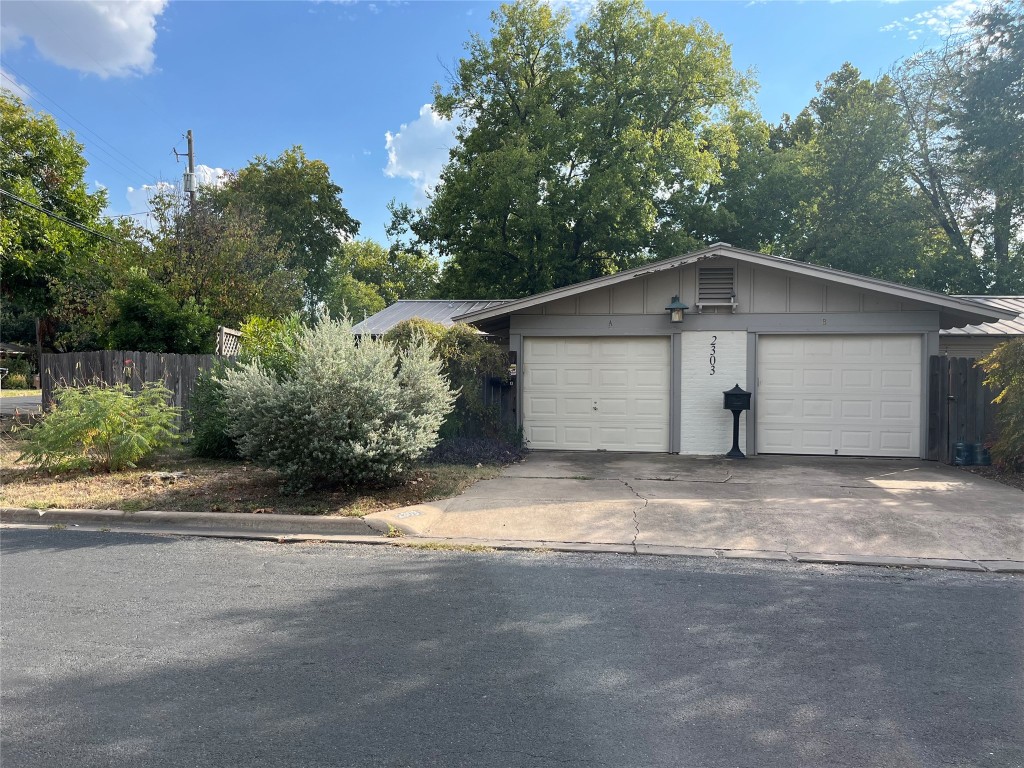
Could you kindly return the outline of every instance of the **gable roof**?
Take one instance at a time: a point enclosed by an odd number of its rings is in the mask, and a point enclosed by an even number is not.
[[[1016,314],[1014,318],[956,328],[940,330],[940,334],[946,336],[1024,336],[1024,296],[980,296],[959,296],[977,303],[1007,311]]]
[[[951,320],[951,325],[1012,319],[1014,313],[997,307],[987,306],[970,299],[942,294],[816,265],[738,248],[725,243],[720,243],[701,250],[578,283],[520,299],[503,303],[499,306],[474,310],[453,317],[454,321],[474,323],[510,314],[514,312],[588,291],[671,270],[681,266],[718,257],[724,257],[843,284],[863,290],[881,292],[901,298],[931,304],[945,310]]]
[[[416,317],[449,326],[455,323],[454,317],[507,303],[508,300],[400,300],[390,306],[354,325],[351,332],[359,334],[382,335],[400,322]]]

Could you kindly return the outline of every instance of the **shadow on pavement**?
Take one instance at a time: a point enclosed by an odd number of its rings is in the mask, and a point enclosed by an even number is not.
[[[117,548],[145,545],[164,545],[174,542],[176,538],[168,535],[152,534],[141,535],[119,532],[110,532],[76,531],[70,526],[60,529],[45,528],[41,527],[30,531],[22,529],[0,529],[0,549],[5,557],[22,552],[66,552],[84,549],[94,549]]]
[[[961,587],[931,575],[848,576],[840,581],[822,568],[765,576],[736,566],[644,565],[622,558],[412,552],[205,542],[206,557],[193,561],[194,541],[163,549],[151,571],[137,571],[134,558],[149,558],[152,549],[112,548],[96,561],[75,536],[60,536],[58,579],[76,573],[85,585],[74,596],[31,584],[8,568],[6,587],[39,610],[6,612],[4,754],[11,765],[392,766],[698,766],[775,765],[924,766],[942,764],[1008,766],[1024,757],[1010,723],[1020,723],[1022,642],[991,608],[1019,596],[1003,582],[974,586],[974,600],[964,601]],[[121,576],[92,587],[89,576],[102,566]],[[6,556],[32,549],[5,537]],[[968,627],[972,645],[961,645],[956,627]]]

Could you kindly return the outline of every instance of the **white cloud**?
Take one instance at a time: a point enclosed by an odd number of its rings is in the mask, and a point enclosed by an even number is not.
[[[32,98],[32,92],[27,86],[19,82],[15,76],[8,71],[0,67],[0,88],[7,90],[23,100],[28,100]]]
[[[546,0],[547,4],[551,6],[554,11],[567,10],[575,20],[587,19],[601,0]]]
[[[138,187],[128,186],[125,195],[129,211],[137,221],[145,226],[152,228],[154,224],[152,216],[146,214],[151,208],[152,200],[157,194],[182,191],[184,185],[165,181],[159,181],[154,184],[143,184]],[[199,186],[211,186],[219,188],[225,184],[229,177],[225,169],[200,164],[196,166],[196,175]],[[96,181],[96,187],[103,187],[100,183]]]
[[[216,188],[222,187],[226,183],[229,175],[225,169],[217,167],[212,167],[200,164],[196,166],[195,170],[197,181],[199,186],[212,186]]]
[[[153,185],[144,184],[137,188],[128,185],[125,195],[129,213],[138,223],[150,229],[155,229],[155,219],[147,213],[151,207],[152,198],[159,193],[174,192],[179,187],[169,182],[159,181]]]
[[[922,34],[933,33],[941,37],[945,37],[964,30],[971,15],[984,7],[986,3],[981,0],[953,0],[945,4],[892,22],[882,27],[880,31],[891,32],[905,32],[910,40],[917,40]]]
[[[167,0],[56,0],[52,2],[27,2],[23,0],[4,2],[1,39],[6,47],[19,44],[26,38],[31,38],[40,54],[61,66],[106,78],[149,73],[155,61],[156,19],[164,10]]]
[[[389,131],[385,134],[388,163],[383,172],[389,177],[410,179],[416,190],[417,201],[420,205],[426,202],[428,194],[438,182],[442,168],[447,161],[449,148],[453,145],[457,119],[448,120],[434,112],[430,104],[426,104],[421,107],[418,118],[407,124],[403,124],[394,135]]]

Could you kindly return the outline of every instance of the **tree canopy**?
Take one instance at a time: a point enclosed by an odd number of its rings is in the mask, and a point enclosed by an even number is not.
[[[640,0],[606,0],[574,27],[569,12],[543,0],[524,0],[495,10],[489,35],[472,37],[446,85],[434,87],[433,109],[457,123],[456,144],[424,209],[392,203],[388,246],[354,238],[359,229],[325,163],[294,146],[273,159],[260,154],[218,189],[205,188],[191,205],[175,194],[155,197],[153,227],[103,217],[105,191],[89,191],[82,145],[50,116],[32,109],[9,92],[0,92],[0,310],[6,339],[28,341],[40,318],[45,346],[68,349],[115,346],[178,352],[209,348],[216,324],[240,327],[246,319],[348,314],[356,320],[404,298],[514,298],[602,275],[718,241],[940,291],[1016,294],[1024,291],[1024,13],[1021,0],[1000,0],[984,8],[942,46],[910,57],[886,76],[869,79],[848,63],[817,84],[817,93],[797,115],[771,125],[752,107],[752,79],[735,72],[725,39],[700,20],[685,25],[650,12]]]
[[[295,145],[273,160],[261,155],[231,177],[225,186],[213,194],[214,201],[222,207],[253,213],[264,218],[264,234],[279,238],[282,245],[290,251],[287,268],[304,271],[305,303],[312,313],[325,298],[329,289],[331,264],[345,240],[357,234],[360,224],[349,213],[342,201],[342,188],[332,181],[327,164],[320,160],[307,158],[302,146]]]
[[[612,0],[597,5],[591,16],[570,35],[568,14],[538,0],[527,0],[494,11],[491,39],[473,36],[448,88],[435,90],[434,108],[443,116],[461,120],[454,149],[429,206],[410,222],[413,233],[446,260],[440,288],[442,294],[479,297],[519,296],[619,270],[648,259],[671,255],[695,243],[674,214],[691,187],[716,180],[723,159],[736,155],[736,141],[728,115],[746,95],[747,83],[734,71],[725,40],[702,22],[684,26],[652,13],[638,0]]]
[[[30,316],[48,320],[54,303],[52,284],[76,265],[85,262],[102,238],[36,209],[40,208],[90,229],[110,234],[100,215],[106,203],[106,193],[101,189],[90,193],[85,178],[86,161],[83,156],[83,147],[71,132],[62,132],[52,116],[34,110],[8,91],[0,90],[0,188],[25,202],[0,194],[0,281],[6,317]]]

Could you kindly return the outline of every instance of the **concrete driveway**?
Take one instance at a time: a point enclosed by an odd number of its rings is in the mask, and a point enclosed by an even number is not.
[[[941,464],[916,460],[789,457],[756,457],[743,460],[643,454],[536,452],[492,480],[480,482],[455,499],[372,515],[413,535],[467,539],[491,539],[629,545],[655,552],[657,546],[786,553],[839,553],[847,555],[1024,562],[1024,492]]]

